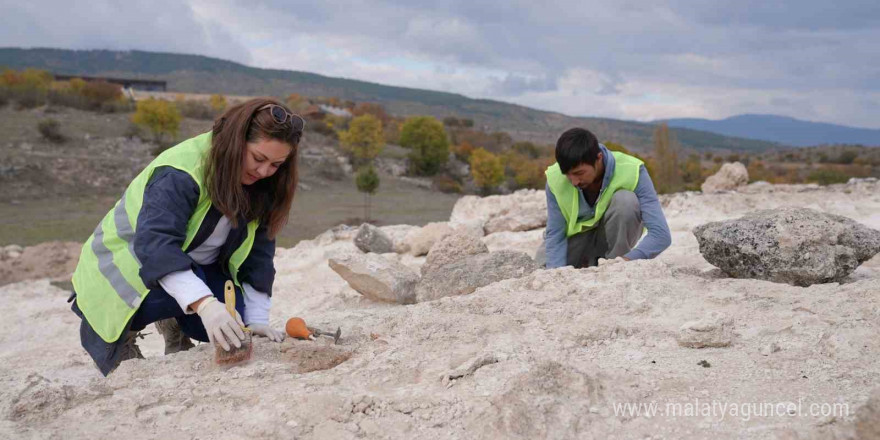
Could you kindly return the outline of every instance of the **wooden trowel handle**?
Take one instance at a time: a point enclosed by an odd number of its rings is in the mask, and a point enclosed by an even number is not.
[[[236,318],[236,300],[234,284],[231,280],[227,280],[225,284],[224,293],[224,298],[225,306],[227,310],[231,317]]]

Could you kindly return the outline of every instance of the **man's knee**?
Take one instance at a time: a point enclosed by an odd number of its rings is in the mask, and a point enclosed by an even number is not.
[[[627,217],[641,219],[640,205],[637,197],[633,191],[619,190],[614,193],[608,208],[607,214],[619,217]]]

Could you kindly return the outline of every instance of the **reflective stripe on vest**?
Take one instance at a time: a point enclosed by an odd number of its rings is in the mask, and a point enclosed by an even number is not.
[[[141,264],[134,252],[133,245],[137,220],[143,201],[143,194],[152,174],[158,167],[170,166],[188,173],[198,185],[200,195],[196,207],[187,224],[186,237],[181,249],[186,249],[194,238],[211,206],[203,180],[203,162],[211,146],[211,133],[209,132],[183,142],[159,155],[132,181],[114,208],[107,213],[83,247],[72,281],[77,295],[77,304],[91,327],[104,341],[111,343],[117,340],[149,291],[139,276]],[[253,245],[258,220],[247,224],[247,236],[243,242],[233,253],[229,262],[229,271],[236,285],[240,285],[238,279],[238,270],[249,254]]]
[[[548,185],[566,221],[566,237],[570,237],[578,233],[590,230],[596,227],[603,216],[615,191],[622,190],[634,191],[638,183],[640,167],[644,162],[634,157],[620,152],[612,151],[615,163],[614,173],[608,186],[602,191],[595,205],[594,217],[578,222],[579,204],[579,189],[575,187],[561,171],[557,162],[552,165],[545,171]]]

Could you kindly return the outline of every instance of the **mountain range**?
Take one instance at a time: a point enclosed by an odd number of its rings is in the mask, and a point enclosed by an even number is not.
[[[775,142],[796,146],[808,146],[834,144],[859,144],[869,146],[880,146],[880,130],[860,128],[824,123],[805,121],[783,116],[760,114],[744,114],[720,120],[714,120],[690,118],[672,119],[657,122],[667,122],[670,127],[684,128],[715,133],[722,135]]]
[[[487,131],[507,131],[514,139],[553,144],[560,133],[570,127],[581,126],[594,132],[601,140],[616,142],[638,152],[647,152],[653,147],[652,136],[656,124],[596,117],[576,117],[488,99],[474,99],[458,94],[421,89],[391,86],[357,80],[324,76],[307,72],[256,68],[225,60],[198,55],[133,51],[0,48],[0,67],[44,69],[57,74],[125,77],[166,80],[170,91],[194,93],[217,93],[248,96],[265,95],[284,97],[293,92],[312,97],[323,96],[361,102],[375,102],[384,105],[390,113],[400,115],[430,115],[440,118],[448,116],[473,119],[477,127]],[[793,141],[804,137],[771,137],[775,131],[762,125],[739,124],[744,128],[735,132],[721,131],[710,124],[701,127],[697,120],[669,120],[675,137],[683,148],[701,151],[762,151],[800,144]],[[851,139],[845,130],[821,138],[823,143],[840,143]],[[818,126],[841,127],[828,124],[814,124]]]

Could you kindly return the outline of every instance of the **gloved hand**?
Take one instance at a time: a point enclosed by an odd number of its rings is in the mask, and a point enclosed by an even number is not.
[[[598,261],[598,267],[602,267],[615,264],[621,263],[627,261],[622,257],[618,257],[613,259],[609,259],[599,258]]]
[[[273,328],[266,324],[258,324],[254,323],[249,325],[248,327],[254,335],[264,336],[274,342],[282,342],[286,336],[286,332]]]
[[[219,343],[224,350],[231,351],[230,343],[237,348],[241,348],[241,342],[245,337],[244,332],[242,329],[244,325],[237,311],[234,319],[226,309],[225,305],[212,296],[200,302],[196,312],[201,318],[208,335],[209,339],[212,343]]]

